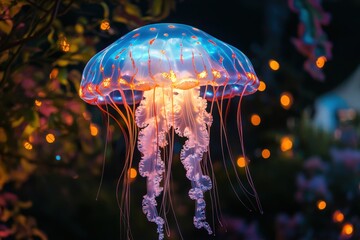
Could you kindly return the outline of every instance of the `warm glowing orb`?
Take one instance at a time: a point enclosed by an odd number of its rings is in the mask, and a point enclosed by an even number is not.
[[[53,143],[55,140],[55,135],[51,133],[50,133],[45,136],[47,137],[45,137],[47,142],[49,143]]]
[[[279,62],[273,59],[270,59],[268,63],[270,68],[274,71],[275,71],[279,70],[280,66]]]

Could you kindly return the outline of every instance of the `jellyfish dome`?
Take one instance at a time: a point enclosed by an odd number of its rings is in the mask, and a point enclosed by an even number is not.
[[[259,86],[259,81],[249,60],[240,50],[215,38],[196,28],[182,24],[162,23],[144,26],[130,32],[113,43],[90,59],[83,72],[79,93],[80,97],[89,104],[98,105],[103,111],[108,112],[103,106],[107,104],[116,110],[126,126],[122,130],[126,132],[127,152],[127,167],[131,167],[137,137],[137,147],[142,155],[139,165],[139,174],[147,179],[147,193],[143,196],[142,208],[148,220],[157,224],[158,239],[164,239],[164,228],[166,218],[159,213],[156,198],[169,188],[170,174],[175,133],[187,139],[180,153],[180,159],[186,171],[186,176],[191,182],[189,197],[195,201],[195,213],[193,221],[196,228],[205,228],[210,235],[212,230],[206,219],[204,193],[212,188],[212,180],[205,171],[201,161],[209,149],[209,130],[212,123],[212,115],[207,110],[208,103],[220,102],[224,99],[247,95],[255,92]],[[223,119],[220,126],[224,126]],[[118,105],[123,105],[122,110]]]

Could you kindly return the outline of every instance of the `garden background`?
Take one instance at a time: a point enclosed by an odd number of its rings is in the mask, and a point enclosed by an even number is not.
[[[185,171],[179,161],[174,162],[173,170],[174,206],[183,239],[275,239],[279,240],[302,239],[360,239],[360,31],[360,0],[259,0],[255,1],[147,0],[140,1],[122,0],[104,1],[82,0],[5,0],[0,2],[0,239],[123,239],[124,230],[116,196],[118,179],[123,165],[125,146],[119,127],[112,121],[107,128],[107,120],[97,107],[85,104],[78,95],[82,71],[87,61],[96,53],[129,31],[146,24],[161,22],[184,23],[198,28],[221,40],[238,48],[249,57],[261,82],[258,93],[243,98],[242,111],[245,146],[253,179],[260,197],[264,213],[249,210],[241,204],[232,190],[219,152],[217,139],[211,139],[210,145],[220,201],[221,226],[209,203],[207,215],[210,222],[215,224],[215,235],[209,237],[204,230],[196,230],[192,225],[193,201],[186,196],[190,185],[185,176]],[[145,190],[145,180],[136,173],[140,154],[136,151],[131,182],[131,228],[134,239],[156,239],[156,225],[148,222],[141,210],[141,200]],[[230,138],[238,170],[242,172],[241,151],[237,141]],[[181,239],[173,217],[169,214],[171,239]],[[228,128],[236,127],[235,115],[237,103],[231,105]],[[219,127],[212,127],[211,136],[218,135]],[[175,146],[175,160],[181,146]]]

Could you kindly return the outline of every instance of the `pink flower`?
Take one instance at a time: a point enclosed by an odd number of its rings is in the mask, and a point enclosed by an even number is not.
[[[63,111],[62,113],[61,111],[61,116],[64,123],[69,126],[73,124],[73,120],[74,120],[72,115],[69,113],[65,111]]]
[[[70,100],[66,105],[69,110],[76,114],[82,114],[80,113],[84,112],[84,108],[82,104],[78,101],[72,100]]]
[[[42,104],[39,108],[39,112],[45,116],[48,117],[53,113],[59,112],[58,111],[58,109],[53,105],[52,101],[48,100],[44,100],[42,103]]]
[[[0,238],[4,238],[9,237],[12,233],[11,229],[7,228],[8,227],[2,224],[0,224]]]

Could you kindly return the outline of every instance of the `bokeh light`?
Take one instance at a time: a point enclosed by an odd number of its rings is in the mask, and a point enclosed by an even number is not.
[[[317,58],[316,62],[316,66],[319,68],[323,68],[327,60],[325,56],[321,56]]]
[[[259,115],[258,114],[255,114],[251,115],[251,120],[250,118],[252,125],[256,126],[260,125],[261,121],[261,119]]]
[[[244,157],[242,156],[241,156],[237,159],[237,163],[238,167],[242,168],[246,166],[246,161]]]
[[[261,154],[264,159],[268,159],[269,158],[271,154],[270,150],[265,148],[265,149],[262,150]]]
[[[50,133],[46,135],[46,141],[49,143],[53,143],[55,140],[55,135],[51,133]]]
[[[59,70],[57,68],[53,68],[51,72],[50,73],[49,77],[50,79],[54,79],[57,78],[58,74],[59,74]]]
[[[136,178],[137,174],[137,170],[135,168],[131,168],[128,170],[128,174],[131,179],[132,179]]]
[[[344,215],[340,210],[336,210],[333,215],[333,221],[336,222],[341,223],[344,219]]]
[[[259,84],[258,91],[263,92],[261,91],[265,91],[266,87],[266,83],[264,81],[260,81]]]
[[[39,107],[42,105],[42,102],[38,100],[35,100],[35,105]]]
[[[293,143],[290,137],[286,136],[285,136],[281,138],[280,143],[280,147],[281,151],[285,152],[286,151],[291,150],[293,146]]]
[[[24,148],[28,150],[32,150],[33,148],[32,144],[27,141],[25,141],[23,147],[24,145]]]
[[[325,201],[323,200],[319,200],[317,203],[317,208],[320,210],[324,210],[325,209],[327,205]]]
[[[288,92],[283,92],[280,97],[280,102],[282,107],[287,110],[288,109],[292,106],[293,100],[292,94]]]
[[[92,123],[90,125],[90,134],[93,136],[97,136],[98,134],[98,129],[96,125]]]
[[[347,237],[352,235],[353,231],[353,225],[350,223],[345,223],[343,226],[342,230],[341,235],[346,236],[347,236]]]
[[[110,22],[107,20],[103,20],[100,25],[100,29],[103,31],[109,30],[110,28]]]
[[[269,61],[269,67],[274,71],[275,71],[279,70],[280,66],[279,62],[273,59],[272,59],[270,60]]]
[[[90,119],[91,121],[91,116],[89,112],[86,111],[82,113],[82,115],[84,118],[84,119],[89,121]]]
[[[66,38],[67,37],[61,36],[59,40],[59,46],[61,51],[65,52],[69,52],[70,48],[70,44],[67,40]]]

